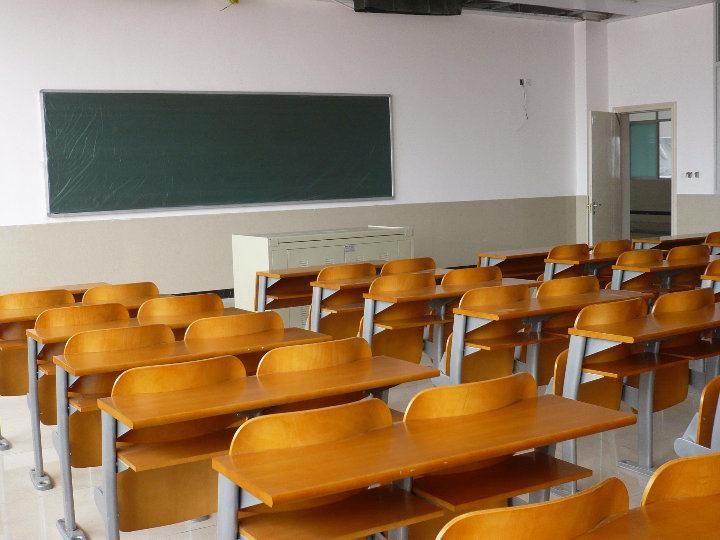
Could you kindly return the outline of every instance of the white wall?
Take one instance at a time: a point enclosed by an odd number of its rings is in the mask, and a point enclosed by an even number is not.
[[[572,195],[576,190],[574,101],[573,24],[467,14],[460,17],[422,17],[358,14],[334,2],[317,0],[246,0],[221,12],[225,0],[32,0],[0,0],[0,160],[0,225],[44,223],[57,220],[47,219],[39,91],[45,89],[266,91],[384,93],[393,94],[396,200],[387,204]],[[519,78],[529,77],[529,121],[524,121]],[[226,209],[219,212],[244,212],[257,209]],[[190,214],[186,211],[151,215]]]
[[[707,194],[715,192],[714,150],[714,123],[713,4],[612,23],[607,26],[609,79],[609,104],[611,108],[670,102],[677,102],[677,169],[679,173],[677,188],[678,194]],[[682,176],[683,171],[700,171],[700,179],[687,179]]]

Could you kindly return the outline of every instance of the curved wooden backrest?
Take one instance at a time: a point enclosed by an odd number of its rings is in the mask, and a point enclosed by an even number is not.
[[[593,276],[579,276],[577,277],[559,278],[542,283],[538,289],[537,296],[538,299],[587,293],[600,291],[600,287],[598,279]]]
[[[653,315],[660,315],[670,313],[693,311],[699,310],[703,308],[710,308],[714,305],[715,299],[712,289],[706,288],[670,293],[662,295],[658,298],[653,306],[652,311]]]
[[[124,328],[103,329],[84,332],[72,336],[65,345],[64,354],[70,354],[127,350],[132,350],[154,345],[166,344],[175,342],[173,331],[165,325],[148,325]]]
[[[393,275],[387,275],[379,277],[372,282],[369,289],[369,293],[391,292],[410,291],[418,289],[426,288],[435,286],[435,277],[430,273],[409,273]]]
[[[339,340],[325,342],[282,347],[269,351],[263,356],[257,369],[257,375],[292,372],[326,368],[362,360],[368,360],[372,359],[371,349],[367,341],[359,337],[353,337]]]
[[[137,283],[113,284],[99,286],[88,289],[83,296],[82,304],[122,303],[127,299],[148,298],[148,299],[159,296],[159,290],[156,284],[152,282],[135,282]]]
[[[243,363],[237,358],[233,356],[221,356],[213,358],[181,363],[134,368],[124,372],[118,377],[112,389],[112,396],[132,395],[137,394],[169,392],[205,387],[234,380],[245,378],[246,374]]]
[[[544,503],[471,512],[453,519],[438,534],[438,540],[459,540],[489,538],[528,540],[568,540],[573,539],[592,529],[607,518],[627,512],[629,508],[629,498],[625,485],[618,478],[610,478],[577,494]]]
[[[713,437],[713,432],[717,411],[720,394],[720,377],[716,377],[707,384],[703,390],[700,402],[698,418],[698,424],[696,440],[697,443],[708,448],[712,447],[712,442],[713,438],[718,439],[720,438],[720,434],[717,434]]]
[[[492,267],[481,267],[458,269],[449,271],[442,279],[442,285],[470,285],[489,281],[493,281],[502,279],[502,272],[499,267],[490,266]]]
[[[373,277],[377,274],[375,265],[371,263],[358,263],[354,264],[344,264],[325,267],[319,273],[317,277],[317,281],[333,281],[366,277]]]
[[[537,386],[532,376],[525,372],[491,380],[425,389],[414,396],[405,410],[404,421],[408,421],[473,415],[506,407],[520,400],[532,398],[537,396]]]
[[[75,303],[72,293],[66,290],[60,289],[50,289],[52,290],[34,291],[4,294],[0,295],[0,309],[21,309],[46,306],[48,307],[70,305]]]
[[[419,257],[421,258],[401,259],[393,260],[385,263],[381,269],[380,275],[383,276],[400,274],[411,273],[427,270],[433,270],[437,267],[434,259],[427,257]]]
[[[621,265],[633,266],[634,265],[652,265],[661,263],[663,260],[663,252],[659,249],[646,249],[644,250],[636,250],[626,251],[619,255],[616,264]]]
[[[705,243],[720,243],[720,231],[713,231],[715,232],[710,232],[706,237]]]
[[[592,252],[594,255],[601,256],[618,256],[625,252],[633,249],[633,244],[631,240],[611,240],[607,241],[603,241],[599,242],[593,247]]]
[[[144,324],[143,321],[149,318],[183,315],[216,311],[221,313],[224,308],[222,300],[219,296],[213,293],[200,294],[156,298],[148,300],[141,305],[138,311],[137,317],[140,324]]]
[[[296,448],[341,440],[363,434],[369,431],[390,426],[392,422],[390,410],[385,403],[377,399],[368,399],[361,401],[319,409],[276,414],[257,417],[246,422],[237,430],[230,447],[230,455],[234,454],[284,448]]]
[[[709,263],[705,270],[704,274],[711,276],[720,276],[720,258],[719,260],[715,260]]]
[[[708,247],[704,245],[691,245],[689,246],[680,246],[670,249],[667,256],[667,261],[692,260],[709,260],[710,251]]]
[[[575,323],[575,328],[580,329],[599,325],[624,322],[644,317],[647,315],[648,306],[644,300],[640,298],[587,306],[580,311]]]
[[[590,247],[586,244],[569,244],[567,245],[559,245],[551,248],[548,254],[548,259],[565,259],[584,258],[588,256],[590,252]]]
[[[460,308],[468,306],[491,306],[502,305],[515,302],[519,302],[530,298],[530,288],[522,285],[506,285],[508,286],[486,287],[471,290],[464,294],[459,303]]]
[[[664,502],[687,498],[708,496],[720,494],[720,453],[712,453],[705,455],[674,459],[664,464],[657,469],[646,486],[641,503],[642,506],[660,502]]]
[[[54,308],[49,309],[40,314],[35,323],[36,328],[64,327],[129,321],[130,317],[127,309],[120,304],[102,304],[98,305],[83,305]]]
[[[264,311],[266,312],[250,313],[204,318],[192,322],[188,327],[185,333],[185,341],[213,339],[254,334],[274,330],[281,331],[285,326],[280,315],[273,311]]]

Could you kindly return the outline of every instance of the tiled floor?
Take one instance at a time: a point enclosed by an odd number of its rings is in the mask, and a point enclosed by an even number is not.
[[[28,413],[24,397],[1,397],[0,402],[0,415],[3,433],[12,443],[12,448],[0,454],[0,540],[41,540],[58,538],[55,522],[62,514],[62,497],[59,487],[45,492],[37,492],[32,488],[28,474],[32,461],[32,451]],[[629,489],[633,507],[639,503],[647,478],[617,469],[617,459],[636,459],[636,428],[632,426],[612,432],[585,438],[577,445],[580,464],[595,470],[595,476],[583,484],[590,484],[610,476],[619,476]],[[655,446],[655,462],[665,461],[674,457],[672,446],[674,439],[682,434],[698,406],[699,398],[695,392],[683,404],[656,415]],[[74,480],[77,520],[90,539],[97,540],[104,538],[103,523],[92,498],[93,486],[100,482],[100,469],[75,469]],[[195,540],[215,539],[215,522],[214,517],[203,522],[187,523],[122,535],[126,539],[173,539]],[[394,409],[403,410],[412,396],[420,390],[430,385],[426,381],[404,385],[390,391],[390,404]],[[51,442],[51,428],[43,426],[43,443],[46,469],[55,482],[59,482],[59,461]]]

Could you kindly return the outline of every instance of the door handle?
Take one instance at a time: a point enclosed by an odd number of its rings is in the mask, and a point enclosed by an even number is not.
[[[588,208],[592,210],[593,215],[595,214],[598,208],[602,207],[602,204],[598,202],[591,202],[586,205]]]

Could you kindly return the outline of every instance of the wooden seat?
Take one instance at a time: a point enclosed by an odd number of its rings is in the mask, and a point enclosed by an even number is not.
[[[116,284],[111,284],[94,287],[87,290],[83,296],[82,303],[92,305],[107,303],[119,303],[127,306],[128,303],[132,304],[156,297],[160,295],[159,290],[156,284],[152,282],[134,282],[136,283]],[[135,316],[137,312],[137,308],[129,308],[131,316]]]
[[[26,339],[25,331],[35,325],[35,317],[29,317],[27,321],[0,324],[0,395],[7,396],[23,395],[28,393],[28,373]],[[19,310],[56,307],[68,305],[72,305],[75,301],[70,291],[59,289],[4,294],[0,296],[0,310]]]
[[[572,327],[579,311],[560,314],[543,322],[543,332],[562,336],[562,338],[542,344],[539,351],[538,368],[538,385],[547,385],[553,375],[556,357],[568,346],[567,328]],[[555,279],[544,283],[538,288],[537,295],[538,300],[554,297],[597,292],[600,287],[598,279],[592,276],[580,276],[576,277]]]
[[[273,311],[264,311],[266,312],[240,314],[205,318],[194,321],[188,326],[184,336],[184,340],[190,348],[194,349],[194,344],[199,344],[205,341],[216,341],[225,338],[232,338],[273,331],[281,332],[284,328],[284,324],[280,315]],[[247,374],[254,374],[265,351],[254,353],[244,354],[239,356],[245,366]]]
[[[181,522],[217,512],[217,474],[211,469],[211,457],[226,454],[234,431],[243,419],[231,414],[130,431],[118,438],[118,458],[130,467],[117,475],[117,487],[120,531],[132,531]],[[132,369],[120,374],[112,389],[112,397],[150,393],[158,393],[203,388],[212,393],[214,385],[246,377],[242,362],[231,355],[183,363]]]
[[[447,510],[445,515],[432,522],[425,522],[411,528],[411,538],[433,538],[447,521],[462,512],[495,506],[504,506],[507,499],[520,494],[543,490],[552,486],[592,476],[592,471],[557,459],[547,454],[532,452],[481,462],[438,474],[434,474],[414,479],[412,492]],[[404,419],[406,423],[430,421],[442,418],[477,415],[500,409],[519,401],[537,396],[537,385],[530,374],[521,373],[489,381],[433,388],[421,391],[412,399],[407,408]]]
[[[590,247],[586,244],[568,244],[566,245],[559,245],[551,248],[548,254],[548,259],[586,259],[590,253]],[[555,274],[552,278],[570,277],[582,275],[583,271],[582,266],[573,266]]]
[[[372,351],[367,341],[359,337],[353,337],[340,340],[302,345],[283,347],[267,352],[263,357],[257,369],[257,375],[261,377],[268,374],[307,371],[316,370],[341,365],[345,365],[355,362],[370,362],[372,358]],[[264,411],[264,413],[272,413],[287,412],[332,406],[359,400],[365,396],[362,392],[347,394],[282,405]]]
[[[424,300],[398,303],[375,315],[374,321],[377,326],[385,325],[386,330],[375,335],[372,340],[372,350],[374,355],[384,355],[402,359],[419,364],[423,350],[423,335],[425,326],[441,321],[434,317],[428,302]],[[417,273],[390,275],[381,276],[374,280],[369,289],[370,293],[413,291],[420,289],[427,289],[435,287],[435,278],[433,273]]]
[[[708,247],[704,245],[692,245],[688,246],[681,246],[670,249],[667,255],[667,261],[670,263],[686,261],[696,261],[698,260],[708,262],[709,260],[710,251]],[[700,276],[702,273],[702,269],[692,269],[673,275],[671,279],[671,287],[675,289],[682,288],[692,289],[700,286]]]
[[[297,503],[268,507],[262,504],[242,509],[239,514],[239,535],[257,540],[277,539],[358,538],[410,525],[440,516],[442,511],[410,493],[386,487],[378,487],[313,498]],[[359,437],[373,430],[388,427],[392,422],[390,411],[381,400],[369,399],[353,403],[320,409],[263,416],[251,419],[239,428],[233,439],[229,454],[234,456],[265,451],[293,448],[300,452],[306,447]]]
[[[574,495],[547,502],[516,507],[472,512],[456,518],[449,522],[440,532],[437,540],[465,540],[471,538],[511,538],[515,540],[571,540],[590,530],[607,519],[627,512],[629,505],[628,491],[618,478],[610,478],[592,487]]]
[[[80,377],[69,387],[70,405],[77,409],[69,418],[69,434],[71,465],[77,468],[99,466],[101,462],[101,435],[100,412],[97,406],[97,398],[110,396],[114,382],[119,374],[113,372]],[[174,335],[170,328],[160,325],[149,325],[136,327],[103,329],[79,333],[70,338],[65,345],[63,355],[88,353],[104,353],[138,349],[146,347],[174,342]]]
[[[337,291],[328,298],[321,302],[322,310],[331,310],[332,313],[324,315],[320,320],[319,332],[329,335],[336,339],[340,339],[355,336],[357,332],[358,326],[363,314],[363,294],[367,289],[357,288],[359,289],[345,289]],[[371,263],[358,263],[332,266],[326,267],[318,273],[317,281],[328,282],[360,278],[374,278],[376,274],[376,266]]]
[[[433,270],[437,267],[434,259],[427,257],[419,257],[421,258],[399,259],[390,261],[384,264],[381,269],[380,274],[382,276],[412,273],[429,270]]]
[[[657,503],[668,502],[697,497],[704,497],[720,494],[720,453],[715,452],[707,455],[679,458],[668,462],[659,467],[651,478],[645,489],[641,503],[643,507]]]
[[[717,451],[720,447],[720,417],[718,417],[718,404],[720,400],[720,377],[716,377],[709,382],[703,390],[701,397],[698,413],[695,414],[683,436],[675,442],[676,453],[680,456],[685,456],[694,451],[694,448],[689,451],[685,450],[683,441],[688,441],[695,444],[690,446],[698,445],[706,449]]]
[[[127,309],[119,304],[101,304],[99,305],[79,305],[49,309],[40,314],[35,323],[35,329],[40,330],[48,330],[53,328],[84,327],[96,325],[100,327],[117,323],[127,323],[130,317]],[[38,398],[41,423],[47,425],[55,425],[57,408],[56,397],[56,382],[52,360],[53,356],[63,354],[64,342],[45,344],[39,355],[38,361],[47,365],[50,369],[46,371],[46,375],[40,378],[38,382]]]
[[[205,294],[198,294],[157,298],[152,299],[143,303],[137,313],[137,319],[140,324],[147,324],[158,323],[165,324],[173,318],[197,315],[201,317],[206,317],[212,313],[223,315],[224,306],[221,298],[212,292]],[[174,330],[177,340],[183,339],[185,328]]]
[[[521,319],[506,320],[490,322],[479,328],[466,333],[464,340],[465,344],[482,343],[488,340],[503,340],[508,346],[500,348],[496,347],[492,350],[481,350],[467,354],[463,357],[462,374],[462,382],[473,382],[497,378],[512,374],[514,367],[514,345],[521,346],[527,344],[528,337],[523,334],[524,326]],[[519,285],[510,286],[486,287],[471,290],[460,299],[459,307],[470,306],[497,306],[529,299],[530,291],[528,287]],[[450,354],[445,354],[445,372],[450,373]],[[454,335],[449,335],[446,350],[451,352]]]
[[[635,250],[627,251],[619,255],[616,264],[619,266],[637,266],[656,265],[662,263],[663,259],[663,252],[659,249],[648,249],[644,250]],[[619,286],[621,290],[645,291],[652,292],[659,290],[661,286],[660,275],[650,274],[644,274],[626,281]]]
[[[631,240],[609,240],[607,241],[602,241],[595,244],[592,250],[592,255],[600,257],[612,257],[616,258],[626,251],[631,251],[633,248],[633,244]],[[599,270],[597,277],[602,288],[610,282],[612,277],[612,269],[610,265]]]

